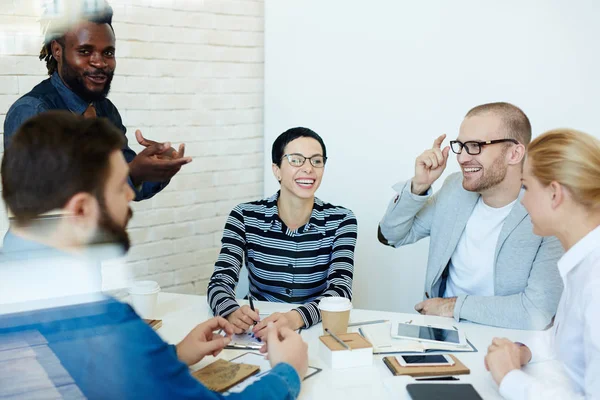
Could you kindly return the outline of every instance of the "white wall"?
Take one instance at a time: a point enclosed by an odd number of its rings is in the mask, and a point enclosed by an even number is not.
[[[110,98],[119,109],[128,132],[129,143],[134,150],[140,151],[133,132],[138,128],[150,139],[186,143],[186,153],[195,159],[182,169],[165,190],[150,200],[133,204],[134,214],[129,231],[134,244],[127,258],[129,267],[137,277],[157,280],[166,291],[199,294],[206,293],[207,281],[213,270],[219,248],[225,219],[235,204],[260,197],[263,191],[263,33],[264,25],[262,0],[108,0],[114,9],[114,25],[117,41],[117,67]],[[45,64],[38,59],[42,41],[39,24],[41,0],[0,0],[0,132],[2,132],[5,115],[12,103],[47,76]],[[0,239],[8,227],[4,207],[0,204]]]
[[[600,5],[595,1],[526,1],[432,0],[425,2],[389,0],[265,0],[265,166],[270,164],[270,147],[275,137],[289,127],[301,125],[312,128],[324,137],[330,157],[323,183],[317,194],[323,200],[352,208],[360,221],[354,282],[355,304],[362,307],[409,312],[421,298],[427,254],[427,241],[396,250],[384,247],[376,239],[377,225],[393,192],[390,187],[394,182],[412,177],[414,159],[442,132],[455,139],[463,115],[473,106],[490,101],[509,101],[523,108],[531,119],[535,135],[552,128],[568,126],[600,136],[600,120],[596,117],[600,106],[600,56],[597,50],[600,36]],[[265,195],[272,193],[278,188],[269,168],[265,168]],[[458,171],[453,155],[447,172]]]

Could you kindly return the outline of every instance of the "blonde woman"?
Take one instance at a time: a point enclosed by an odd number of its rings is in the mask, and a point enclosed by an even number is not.
[[[551,398],[555,399],[600,398],[600,141],[584,133],[566,129],[558,129],[543,134],[529,144],[522,181],[526,193],[522,201],[532,220],[535,234],[558,237],[566,253],[557,263],[565,285],[553,326],[550,332],[556,357],[562,364],[571,383],[570,387],[553,387],[546,382],[539,382],[519,369],[536,356],[536,351],[526,345],[499,338],[494,339],[485,358],[486,366],[499,386],[500,394],[507,399]]]

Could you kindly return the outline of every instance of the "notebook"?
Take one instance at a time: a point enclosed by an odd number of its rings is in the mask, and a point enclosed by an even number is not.
[[[406,388],[412,400],[482,400],[482,398],[470,384],[408,384]]]
[[[404,367],[399,364],[395,356],[388,356],[381,359],[393,375],[398,376],[406,375],[414,377],[435,376],[465,375],[470,374],[470,370],[460,361],[452,355],[448,355],[453,359],[455,364],[451,366],[408,366]]]
[[[209,365],[196,371],[192,372],[192,375],[208,388],[214,391],[223,392],[236,385],[251,376],[259,372],[260,366],[227,361],[222,359],[219,359]]]
[[[360,334],[364,336],[373,346],[373,354],[408,353],[441,352],[475,352],[478,350],[467,340],[467,345],[458,345],[447,343],[422,342],[415,340],[391,338],[391,323],[384,323],[362,326],[359,330]]]

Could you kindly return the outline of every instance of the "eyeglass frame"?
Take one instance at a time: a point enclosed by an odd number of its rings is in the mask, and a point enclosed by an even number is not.
[[[305,163],[308,159],[312,167],[317,168],[324,168],[327,160],[327,157],[322,155],[317,154],[310,157],[307,157],[299,153],[291,153],[289,154],[284,154],[281,159],[286,158],[287,158],[288,162],[292,167],[299,168],[303,166]],[[290,158],[292,156],[299,156],[303,158],[304,158],[302,165],[298,166],[292,165]],[[321,166],[315,166],[312,161],[313,160],[311,159],[317,157],[322,157],[323,159],[323,165]]]
[[[500,143],[506,142],[510,142],[514,144],[519,144],[518,140],[511,138],[503,138],[505,139],[500,139],[485,141],[471,141],[461,142],[457,140],[450,141],[450,147],[453,153],[457,154],[461,154],[466,144],[471,143],[477,144],[479,147],[479,153],[471,153],[468,149],[466,150],[467,154],[472,155],[477,155],[481,154],[483,146]],[[456,152],[453,147],[454,142],[460,144],[461,148],[459,152]]]

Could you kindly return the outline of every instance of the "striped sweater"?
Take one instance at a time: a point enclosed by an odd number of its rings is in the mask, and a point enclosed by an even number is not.
[[[279,217],[277,205],[279,192],[269,198],[238,205],[231,212],[225,225],[221,250],[208,286],[208,301],[214,314],[225,317],[239,308],[234,293],[244,260],[249,272],[250,294],[256,300],[301,304],[297,309],[303,318],[305,327],[309,327],[321,321],[318,305],[321,298],[339,296],[351,299],[353,274],[354,252],[357,236],[357,221],[352,211],[314,199],[314,206],[308,223],[296,230],[290,230]]]

